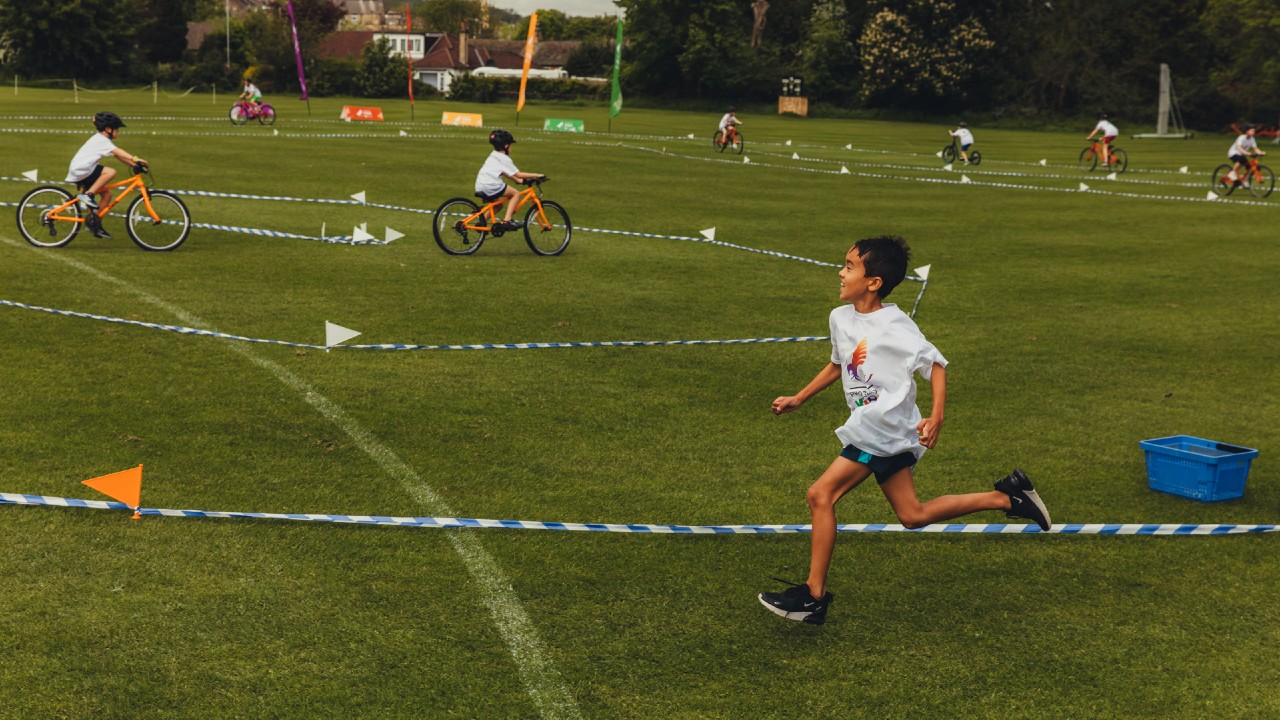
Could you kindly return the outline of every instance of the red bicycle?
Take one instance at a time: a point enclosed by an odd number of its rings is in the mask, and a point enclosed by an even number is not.
[[[275,109],[268,103],[261,103],[256,107],[250,101],[237,101],[231,108],[229,112],[229,120],[236,125],[245,125],[249,120],[256,119],[263,125],[273,125],[276,119]]]

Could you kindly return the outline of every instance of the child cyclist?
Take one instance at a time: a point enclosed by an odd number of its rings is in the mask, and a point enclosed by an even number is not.
[[[737,130],[730,130],[743,123],[736,116],[736,108],[730,107],[719,122],[718,129],[721,134],[721,144],[729,144],[730,140],[730,133]]]
[[[79,192],[78,199],[87,210],[86,223],[94,237],[111,238],[110,234],[102,228],[100,220],[96,214],[99,205],[95,198],[96,194],[104,204],[110,200],[110,191],[104,188],[116,177],[116,170],[98,163],[107,156],[113,156],[130,167],[146,164],[145,160],[116,146],[113,141],[118,137],[120,129],[127,126],[115,113],[103,111],[96,114],[93,120],[97,132],[81,146],[71,161],[65,182],[74,182]]]
[[[478,172],[475,183],[475,194],[487,204],[504,197],[509,198],[505,211],[505,219],[494,228],[505,232],[520,228],[522,224],[511,221],[517,205],[519,192],[505,183],[505,179],[520,181],[546,179],[544,174],[519,171],[510,157],[510,146],[516,142],[511,133],[503,129],[496,129],[489,136],[489,142],[494,148]]]
[[[1241,171],[1249,162],[1248,155],[1261,156],[1267,154],[1258,148],[1256,137],[1256,127],[1250,124],[1246,124],[1241,128],[1242,132],[1236,139],[1228,151],[1228,157],[1234,164],[1231,172],[1223,179],[1223,183],[1232,184],[1240,182]],[[1243,184],[1248,187],[1248,181]]]
[[[807,581],[782,592],[762,592],[758,598],[765,607],[784,618],[822,625],[833,596],[827,589],[827,574],[836,539],[835,505],[841,497],[872,474],[902,524],[912,529],[983,510],[1005,510],[1008,515],[1033,519],[1043,531],[1051,527],[1049,515],[1026,475],[1018,468],[995,484],[995,491],[938,497],[923,503],[917,498],[912,469],[926,449],[936,446],[944,418],[947,361],[903,311],[883,301],[905,277],[910,252],[904,240],[893,235],[861,239],[849,250],[840,277],[840,299],[847,304],[831,311],[829,319],[832,350],[830,361],[797,395],[780,397],[772,402],[772,413],[780,415],[797,409],[814,395],[839,379],[852,414],[846,423],[835,431],[844,449],[807,492],[812,528],[810,568]],[[932,411],[924,419],[917,407],[914,372],[931,381]]]
[[[956,131],[948,131],[949,135],[958,139],[960,147],[960,155],[965,165],[969,164],[968,151],[974,142],[974,138],[971,132],[969,131],[965,122],[961,121],[957,125]]]
[[[243,79],[243,90],[239,98],[250,103],[256,112],[261,109],[262,95],[260,90],[247,77]]]
[[[1108,166],[1111,161],[1111,157],[1110,146],[1119,133],[1118,128],[1110,122],[1107,113],[1100,113],[1098,117],[1099,121],[1092,132],[1087,136],[1086,140],[1092,140],[1094,136],[1100,132],[1102,133],[1102,147],[1103,151],[1102,162],[1104,166]]]

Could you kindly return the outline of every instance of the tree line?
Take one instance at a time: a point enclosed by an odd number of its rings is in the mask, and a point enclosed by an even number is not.
[[[1273,124],[1280,110],[1280,5],[1274,0],[894,0],[753,0],[706,0],[614,0],[627,19],[622,82],[629,97],[739,104],[772,101],[784,76],[803,77],[803,92],[817,108],[1014,118],[1076,117],[1106,111],[1133,123],[1154,119],[1159,65],[1170,65],[1177,99],[1188,124],[1211,129],[1244,119]],[[223,19],[223,0],[0,0],[0,68],[29,77],[70,77],[91,81],[237,85],[246,70],[267,90],[297,89],[292,40],[282,0],[230,21],[230,36],[219,22],[197,51],[186,49],[187,21]],[[320,59],[315,52],[325,36],[341,27],[345,11],[331,0],[293,0],[310,90],[316,94],[394,95],[405,88],[388,46],[372,46],[358,59]],[[415,31],[457,31],[464,22],[473,36],[524,38],[529,18],[491,7],[486,24],[480,0],[418,0],[411,4]],[[579,75],[605,75],[612,63],[613,17],[571,17],[555,10],[540,10],[540,37],[584,41],[570,71]],[[763,28],[754,28],[764,3]]]

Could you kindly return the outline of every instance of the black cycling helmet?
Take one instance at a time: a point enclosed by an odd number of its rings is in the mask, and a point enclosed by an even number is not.
[[[498,129],[491,132],[489,139],[490,144],[496,149],[500,150],[516,142],[512,134],[504,129]]]
[[[961,121],[957,123],[957,127],[960,128],[967,128],[967,124],[963,121]]]
[[[1098,114],[1098,119],[1101,120],[1107,120],[1109,117],[1107,113],[1103,112]]]
[[[126,126],[119,116],[111,112],[104,111],[98,113],[94,116],[93,123],[95,127],[99,132],[105,129],[112,128],[121,128]]]
[[[736,108],[734,107],[729,107],[727,110],[728,113],[736,113]]]

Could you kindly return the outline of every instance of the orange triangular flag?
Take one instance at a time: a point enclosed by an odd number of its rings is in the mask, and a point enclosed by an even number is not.
[[[134,468],[83,481],[82,483],[134,508],[140,507],[140,493],[143,465]]]

